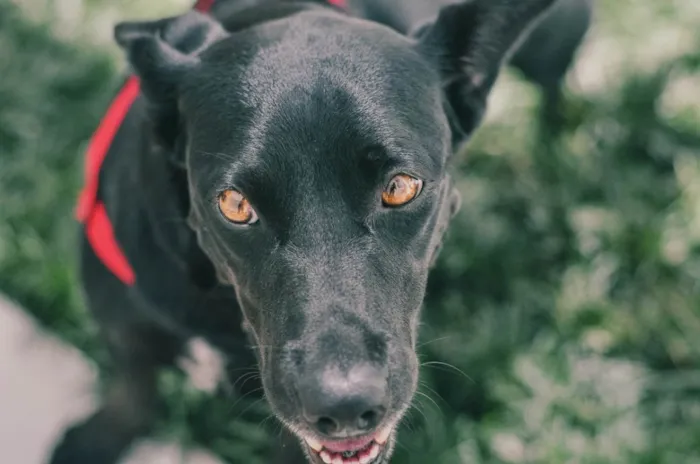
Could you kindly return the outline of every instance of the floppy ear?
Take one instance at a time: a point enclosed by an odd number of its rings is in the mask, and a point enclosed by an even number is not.
[[[466,140],[479,124],[484,114],[488,95],[497,77],[502,64],[517,44],[557,0],[473,0],[444,7],[435,22],[422,26],[412,34],[417,40],[420,51],[437,65],[442,75],[447,107],[454,133],[453,140],[456,144]]]
[[[178,87],[184,75],[199,65],[199,55],[211,45],[227,36],[226,32],[220,24],[210,17],[196,11],[192,11],[183,15],[155,21],[119,23],[114,30],[115,41],[125,50],[129,62],[141,83],[141,89],[149,105],[149,110],[155,126],[155,135],[166,148],[171,148],[174,143],[178,124],[177,109],[177,99]]]

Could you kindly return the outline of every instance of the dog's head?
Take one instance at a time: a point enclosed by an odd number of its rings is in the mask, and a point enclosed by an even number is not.
[[[406,37],[383,26],[346,16],[328,7],[301,8],[296,12],[229,32],[211,18],[194,12],[157,22],[122,24],[116,28],[117,41],[126,49],[150,107],[156,144],[187,172],[190,202],[189,222],[221,278],[234,287],[255,345],[266,395],[276,415],[305,442],[312,462],[357,463],[384,462],[391,452],[393,430],[412,400],[417,381],[416,331],[429,268],[450,217],[457,211],[459,199],[445,171],[447,162],[456,145],[466,140],[481,120],[488,95],[504,58],[523,32],[554,0],[478,0],[445,8],[436,20]]]

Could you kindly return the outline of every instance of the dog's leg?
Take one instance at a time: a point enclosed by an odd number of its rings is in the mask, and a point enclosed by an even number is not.
[[[51,459],[50,464],[115,464],[134,441],[148,432],[155,414],[156,392],[156,375],[159,367],[173,364],[183,348],[182,341],[145,320],[141,312],[136,311],[123,284],[107,271],[88,245],[83,241],[82,260],[82,276],[85,286],[89,307],[99,323],[103,336],[112,357],[114,369],[100,409],[84,421],[70,428],[57,446]]]
[[[121,343],[128,344],[120,346],[115,375],[110,382],[101,408],[83,422],[76,425],[69,429],[57,447],[51,460],[51,464],[115,464],[134,441],[148,432],[155,415],[156,397],[156,380],[157,368],[178,352],[179,345],[175,344],[167,337],[149,330],[132,330],[129,334],[119,333],[122,338]],[[113,337],[117,334],[110,328]],[[128,355],[124,356],[124,351],[128,351]]]

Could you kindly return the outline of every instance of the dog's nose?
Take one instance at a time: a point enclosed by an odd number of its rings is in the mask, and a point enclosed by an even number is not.
[[[370,432],[380,424],[386,411],[388,398],[387,391],[387,375],[384,371],[369,365],[355,366],[345,374],[339,369],[327,368],[319,375],[311,376],[299,386],[304,415],[310,426],[323,435],[331,437],[345,437]]]

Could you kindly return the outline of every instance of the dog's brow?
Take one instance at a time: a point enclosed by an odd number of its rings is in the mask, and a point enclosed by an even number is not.
[[[254,168],[260,164],[260,159],[256,152],[252,152],[251,150],[243,150],[237,153],[233,153],[225,151],[211,151],[200,149],[194,149],[191,153],[195,156],[200,156],[208,158],[214,158],[227,163],[226,171],[232,173]]]
[[[438,176],[441,171],[440,153],[429,153],[421,147],[411,146],[410,148],[395,144],[389,144],[386,148],[369,155],[377,161],[381,162],[387,169],[412,171],[419,174],[423,177],[427,177]]]

